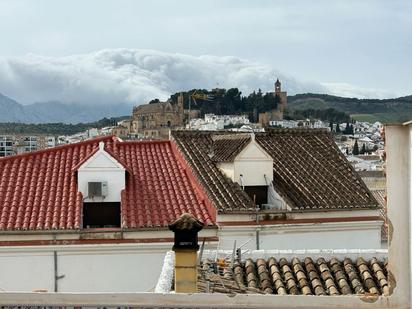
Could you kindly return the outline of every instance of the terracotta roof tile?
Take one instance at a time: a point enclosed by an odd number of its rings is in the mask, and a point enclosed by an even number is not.
[[[288,259],[284,258],[276,259],[272,257],[267,259],[260,258],[253,260],[249,258],[244,261],[235,260],[232,267],[230,262],[215,262],[207,259],[202,262],[202,269],[199,273],[198,292],[206,292],[207,285],[210,293],[249,293],[291,295],[339,295],[362,294],[389,295],[389,290],[387,278],[387,262],[373,258],[366,260],[361,257],[354,261],[348,258],[339,259],[335,257],[327,259],[321,257],[314,261],[311,257],[307,257],[302,261],[296,257]]]
[[[378,204],[362,180],[349,163],[334,142],[329,132],[322,129],[275,129],[265,133],[255,135],[259,143],[272,157],[274,161],[274,188],[295,207],[302,209],[314,208],[329,209],[356,208],[377,208]]]
[[[363,208],[379,208],[378,204],[369,190],[338,148],[329,133],[322,129],[275,129],[265,133],[255,133],[256,140],[273,159],[274,163],[273,171],[274,179],[273,183],[276,190],[292,208],[305,210],[309,209],[340,209]],[[229,132],[172,131],[172,136],[192,168],[197,177],[207,190],[211,199],[220,212],[235,210],[250,210],[255,208],[253,201],[245,194],[238,184],[224,176],[217,166],[215,161],[226,160],[233,157],[230,152],[237,154],[247,141],[244,137],[244,133],[239,133],[240,139],[233,138],[237,133]],[[219,151],[211,154],[213,147]],[[220,140],[225,142],[215,145]],[[217,155],[218,160],[212,160]],[[225,144],[230,145],[225,149]],[[226,142],[230,138],[232,142]]]
[[[213,155],[212,159],[216,162],[231,162],[244,148],[251,140],[250,134],[217,134],[212,137],[213,142],[212,147],[213,151]]]
[[[169,141],[157,142],[120,142],[111,136],[83,142],[58,147],[42,151],[0,159],[0,230],[37,230],[60,229],[80,229],[81,225],[83,199],[81,193],[77,191],[77,182],[76,167],[96,152],[99,142],[104,142],[106,150],[126,168],[126,188],[121,193],[121,228],[164,227],[183,213],[189,212],[207,225],[214,224],[215,218],[215,210],[173,143]]]
[[[380,211],[381,215],[384,220],[384,224],[382,226],[381,232],[381,236],[382,240],[387,240],[388,238],[388,225],[387,208],[386,195],[387,197],[386,189],[375,189],[371,191],[374,197],[379,203],[381,207],[382,207]]]
[[[172,135],[179,149],[189,164],[197,178],[207,191],[209,197],[219,211],[244,210],[254,210],[255,206],[253,202],[237,183],[226,177],[220,170],[210,155],[210,150],[213,147],[212,132],[190,131],[172,131]]]

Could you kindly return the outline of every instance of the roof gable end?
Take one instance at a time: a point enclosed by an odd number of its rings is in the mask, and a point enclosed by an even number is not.
[[[241,151],[235,158],[234,160],[268,160],[272,161],[273,160],[271,156],[257,143],[253,137],[250,141]]]
[[[116,159],[110,154],[104,150],[104,143],[100,141],[99,145],[99,149],[89,158],[79,166],[78,166],[77,170],[96,169],[116,169],[125,170],[125,167]]]

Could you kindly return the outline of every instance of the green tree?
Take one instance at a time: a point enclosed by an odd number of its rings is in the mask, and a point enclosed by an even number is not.
[[[275,109],[277,109],[279,101],[278,96],[274,96],[273,93],[266,93],[263,97],[263,111],[269,111]]]
[[[359,150],[358,141],[356,140],[354,145],[353,147],[352,154],[355,155],[359,155]]]

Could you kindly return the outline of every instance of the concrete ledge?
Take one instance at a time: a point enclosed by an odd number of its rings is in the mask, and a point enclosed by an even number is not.
[[[255,295],[239,294],[235,295],[217,294],[168,294],[146,293],[8,293],[0,292],[0,305],[47,306],[130,306],[144,308],[154,308],[152,307],[165,308],[177,307],[186,308],[299,308],[313,309],[318,308],[372,308],[376,309],[387,308],[396,304],[390,302],[390,297],[342,296],[294,296],[288,295],[284,296],[274,295]]]

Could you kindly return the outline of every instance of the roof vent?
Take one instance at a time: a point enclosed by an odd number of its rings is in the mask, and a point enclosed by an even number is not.
[[[97,197],[101,197],[103,198],[107,196],[108,186],[107,182],[88,182],[88,197],[91,198]]]

